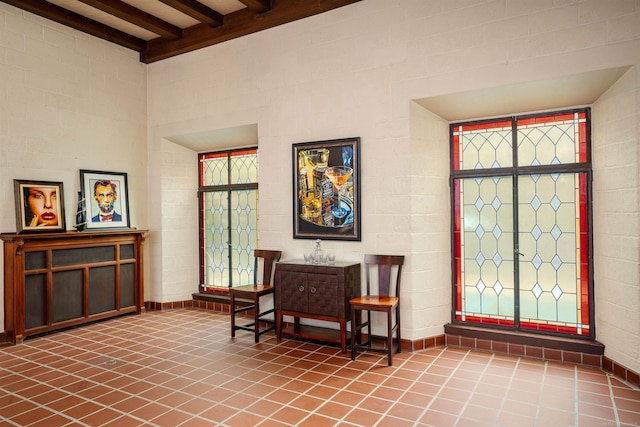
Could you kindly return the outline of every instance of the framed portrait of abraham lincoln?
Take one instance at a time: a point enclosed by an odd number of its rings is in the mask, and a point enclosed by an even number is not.
[[[86,229],[95,231],[103,229],[121,229],[130,228],[127,173],[86,170],[80,170],[80,179],[82,199],[85,207]]]

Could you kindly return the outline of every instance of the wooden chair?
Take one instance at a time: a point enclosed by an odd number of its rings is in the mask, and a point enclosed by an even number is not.
[[[388,255],[377,255],[367,254],[364,259],[365,263],[366,295],[361,296],[350,300],[351,329],[351,359],[355,361],[356,351],[373,351],[387,354],[388,366],[392,366],[392,356],[394,352],[401,353],[400,305],[399,292],[402,266],[404,262],[404,256]],[[387,334],[384,347],[374,346],[371,328],[371,311],[387,313]],[[372,284],[371,275],[377,270],[378,293],[372,294]],[[362,343],[362,330],[367,327],[367,341]],[[362,312],[367,311],[367,319],[361,322]],[[394,346],[393,339],[394,332],[397,336],[397,347]],[[395,310],[395,322],[393,322],[394,314]]]
[[[235,330],[244,330],[254,332],[255,342],[258,343],[260,335],[275,329],[275,321],[262,319],[263,317],[274,312],[273,308],[265,311],[261,311],[260,306],[260,298],[266,295],[274,293],[274,288],[271,284],[272,273],[275,262],[279,261],[282,251],[264,250],[256,249],[254,252],[254,284],[235,287],[231,287],[229,291],[230,297],[231,331],[231,336],[235,337]],[[250,310],[254,310],[254,316],[253,322],[241,325],[236,325],[236,314]],[[257,272],[260,258],[263,260],[263,284],[257,284]],[[250,305],[242,304],[241,301],[237,301],[236,298],[240,298],[244,300],[250,300]],[[260,331],[260,322],[271,324]]]

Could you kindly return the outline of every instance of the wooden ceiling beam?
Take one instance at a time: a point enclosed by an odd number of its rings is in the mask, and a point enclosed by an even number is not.
[[[217,27],[223,25],[224,20],[223,15],[195,0],[159,0],[163,3],[197,20],[198,21],[211,27]]]
[[[270,10],[271,6],[271,1],[269,0],[238,0],[242,3],[247,7],[257,12],[262,13],[267,11]]]
[[[194,0],[159,0],[168,5],[191,16],[196,15],[201,23],[182,29],[151,15],[120,0],[79,0],[82,2],[160,35],[160,37],[147,41],[104,24],[44,0],[0,0],[0,1],[42,17],[135,51],[140,52],[140,62],[151,63],[220,43],[348,5],[362,0],[240,0],[246,7],[224,16]]]
[[[272,0],[271,8],[268,12],[258,13],[248,7],[229,14],[225,15],[224,25],[214,28],[201,23],[183,30],[183,37],[178,40],[172,40],[154,39],[149,41],[147,49],[141,53],[141,62],[150,63],[213,45],[290,22],[308,17],[361,1],[362,0]]]
[[[119,0],[79,0],[81,2],[114,16],[152,32],[164,38],[176,40],[182,37],[182,29],[152,15]]]
[[[81,15],[53,4],[47,1],[37,0],[2,0],[3,2],[45,18],[59,23],[89,34],[117,44],[136,51],[141,52],[145,50],[148,43],[144,40],[85,17]]]

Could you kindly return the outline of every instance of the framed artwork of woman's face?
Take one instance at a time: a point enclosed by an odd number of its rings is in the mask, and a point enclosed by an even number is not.
[[[53,232],[66,231],[64,205],[63,183],[59,182],[24,180],[15,179],[14,185],[16,204],[16,209],[17,229],[18,233]]]

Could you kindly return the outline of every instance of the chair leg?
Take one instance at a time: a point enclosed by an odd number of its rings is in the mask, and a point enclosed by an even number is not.
[[[231,325],[231,337],[235,337],[235,295],[231,292],[230,299],[230,305]]]
[[[254,327],[255,343],[259,343],[259,317],[260,313],[259,300],[259,295],[255,295],[254,298]]]
[[[356,354],[356,320],[356,311],[352,306],[350,310],[351,318],[351,360],[355,360]]]
[[[282,327],[282,323],[283,317],[280,312],[280,311],[276,310],[275,312],[276,332],[277,343],[281,343]]]
[[[387,313],[387,325],[388,329],[387,334],[387,349],[388,365],[392,367],[392,357],[394,349],[393,346],[393,335],[392,316],[392,312],[389,310]]]
[[[399,304],[396,308],[396,317],[397,337],[398,344],[397,351],[399,353],[401,353],[401,330],[400,315]]]
[[[373,347],[373,343],[372,326],[371,327],[372,322],[371,315],[371,311],[367,310],[367,330],[368,332],[366,344],[367,342],[369,347]]]

